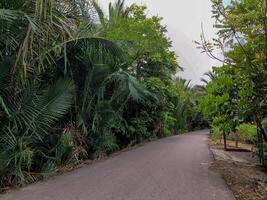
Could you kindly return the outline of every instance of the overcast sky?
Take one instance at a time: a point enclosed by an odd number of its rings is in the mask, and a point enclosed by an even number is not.
[[[200,80],[204,73],[210,70],[212,66],[219,64],[212,60],[208,56],[200,52],[200,50],[196,48],[194,41],[199,41],[201,32],[201,22],[204,28],[206,38],[212,39],[211,38],[215,37],[215,31],[213,27],[214,22],[211,16],[211,5],[210,0],[126,0],[127,4],[135,3],[144,4],[148,6],[148,15],[158,15],[164,18],[163,24],[167,25],[168,33],[173,42],[174,49],[178,57],[178,61],[180,65],[184,68],[184,72],[179,72],[178,75],[191,80],[193,84],[199,84]],[[104,9],[107,9],[108,3],[111,0],[98,0]]]

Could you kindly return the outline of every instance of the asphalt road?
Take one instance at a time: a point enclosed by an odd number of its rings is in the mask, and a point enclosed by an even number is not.
[[[0,199],[9,200],[229,200],[234,199],[233,194],[229,190],[221,177],[208,169],[209,164],[214,160],[208,146],[208,130],[203,131],[198,131],[187,134],[167,138],[146,144],[143,146],[107,159],[60,176],[55,177],[50,180],[32,185],[15,191],[12,191],[8,194],[0,197]]]

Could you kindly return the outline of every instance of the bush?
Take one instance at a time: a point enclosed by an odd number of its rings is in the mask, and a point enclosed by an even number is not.
[[[172,134],[172,127],[174,127],[176,120],[174,117],[172,117],[171,113],[167,112],[162,112],[160,116],[160,137],[164,137],[171,136]]]
[[[255,125],[249,124],[242,124],[237,127],[237,132],[239,135],[239,139],[241,142],[254,143],[257,141],[257,129]]]
[[[267,129],[267,118],[264,118],[262,121],[262,125],[264,129]]]
[[[91,152],[93,152],[92,156],[94,157],[92,158],[99,158],[107,155],[119,150],[119,146],[117,145],[116,138],[112,133],[108,132],[104,132],[100,133],[92,133],[91,138],[91,145],[92,147]]]
[[[134,118],[130,120],[129,124],[130,124],[128,128],[128,134],[130,141],[129,146],[133,145],[137,143],[142,142],[142,140],[144,140],[148,139],[152,136],[150,132],[148,131],[149,117],[146,117],[145,116],[138,118]]]
[[[218,141],[216,140],[221,140],[222,138],[222,133],[218,127],[213,127],[212,130],[210,137],[210,139],[214,142]]]

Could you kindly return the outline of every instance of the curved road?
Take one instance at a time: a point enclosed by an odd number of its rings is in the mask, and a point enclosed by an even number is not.
[[[177,136],[170,137],[146,144],[138,148],[82,168],[47,181],[29,186],[19,190],[13,191],[6,195],[0,197],[0,199],[9,200],[230,200],[234,199],[233,195],[228,189],[221,177],[208,169],[209,164],[214,160],[208,146],[208,130],[205,130]]]

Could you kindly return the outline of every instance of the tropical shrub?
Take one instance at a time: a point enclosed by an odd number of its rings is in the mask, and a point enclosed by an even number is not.
[[[261,123],[264,129],[267,129],[267,118],[264,118]]]
[[[249,124],[242,124],[237,127],[237,131],[239,135],[239,140],[243,142],[255,143],[253,144],[255,144],[257,140],[257,127],[255,125]]]
[[[221,142],[222,138],[222,133],[220,129],[221,128],[216,127],[212,127],[212,129],[211,133],[210,138],[213,142],[217,142],[219,139]]]
[[[11,96],[9,87],[3,88],[1,93],[2,101],[2,106],[0,110],[0,117],[4,123],[1,123],[0,129],[1,133],[0,138],[0,167],[1,175],[0,184],[20,184],[24,182],[32,181],[33,177],[30,172],[33,170],[37,173],[46,173],[48,164],[50,168],[58,163],[62,164],[67,155],[66,154],[72,150],[72,146],[63,142],[67,140],[71,140],[71,138],[67,138],[68,135],[63,135],[53,140],[48,140],[50,132],[54,130],[50,129],[57,121],[67,113],[73,102],[74,89],[73,82],[69,80],[61,80],[47,88],[34,88],[27,81],[24,86],[15,91]]]

